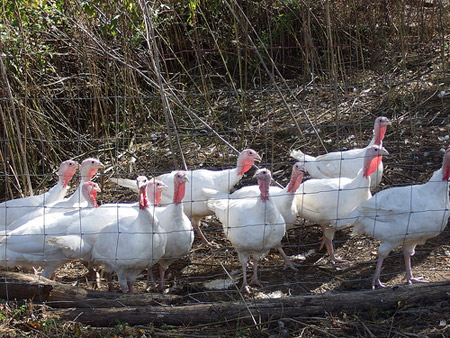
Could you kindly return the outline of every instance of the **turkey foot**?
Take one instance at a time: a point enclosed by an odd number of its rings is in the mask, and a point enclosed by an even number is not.
[[[333,257],[335,258],[332,261],[334,260],[334,263],[350,263],[350,261],[342,258],[337,257]]]
[[[421,277],[413,277],[409,279],[408,280],[405,276],[405,280],[406,279],[408,284],[421,283],[428,283],[430,282],[426,280],[422,277],[424,276],[419,276]]]
[[[252,294],[255,290],[255,289],[248,285],[246,285],[242,287],[242,291],[243,290],[248,294]]]
[[[322,239],[322,241],[319,250],[323,250],[321,249],[325,246],[329,255],[331,259],[332,264],[339,263],[349,263],[349,261],[335,256],[334,253],[334,251],[332,241],[323,236],[321,239]]]
[[[296,272],[299,271],[297,267],[300,267],[300,265],[292,262],[288,257],[288,260],[285,260],[284,266],[284,270],[288,269],[288,268]]]
[[[243,289],[246,293],[251,294],[258,289],[256,287],[252,287],[248,284],[246,284],[242,286],[242,291]],[[254,280],[253,277],[250,282],[250,284],[253,284],[257,286],[258,287],[263,287],[262,283],[263,284],[267,284],[269,282],[264,282],[257,280],[259,279]]]
[[[267,284],[266,285],[270,282],[264,281],[259,280],[257,277],[252,277],[250,281],[251,286],[252,285],[256,285],[258,287],[263,287],[263,284]]]
[[[35,276],[41,276],[42,274],[42,270],[41,270],[38,268],[32,267],[33,272]]]
[[[300,265],[298,265],[293,263],[281,247],[278,247],[277,249],[282,256],[284,260],[284,268],[285,270],[288,268],[294,271],[298,271],[297,267]]]
[[[372,284],[372,289],[374,289],[374,290],[378,287],[382,288],[386,288],[386,285],[383,283],[378,279],[376,280],[374,280]]]
[[[220,249],[220,245],[213,241],[207,241],[206,239],[206,241],[202,243],[209,248],[214,249]]]

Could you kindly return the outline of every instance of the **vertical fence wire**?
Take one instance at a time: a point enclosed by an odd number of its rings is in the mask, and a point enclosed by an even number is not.
[[[264,42],[253,27],[246,38],[249,46],[224,49],[217,45],[213,48],[180,49],[161,54],[161,70],[179,57],[194,55],[200,66],[213,70],[208,57],[213,55],[220,59],[227,53],[239,55],[251,53],[260,64],[252,79],[268,82],[267,86],[255,84],[239,89],[232,80],[213,82],[207,93],[190,89],[179,75],[175,85],[159,83],[161,91],[165,91],[164,106],[171,105],[172,125],[160,118],[161,101],[151,75],[138,60],[129,60],[96,41],[97,51],[94,56],[114,69],[123,68],[138,77],[144,90],[140,92],[116,84],[104,84],[105,93],[93,87],[98,76],[93,69],[65,80],[67,91],[53,97],[14,93],[0,96],[2,112],[11,111],[9,103],[12,99],[20,112],[34,112],[28,106],[58,107],[61,116],[73,114],[76,124],[69,137],[63,137],[67,121],[56,121],[57,112],[35,112],[42,115],[43,127],[59,131],[54,138],[43,135],[2,132],[1,153],[4,162],[0,176],[1,202],[20,197],[22,181],[34,186],[51,170],[46,162],[50,157],[54,166],[58,165],[53,154],[59,159],[97,157],[107,166],[92,180],[102,182],[98,199],[100,204],[138,202],[136,193],[112,183],[116,177],[135,180],[138,175],[155,177],[173,170],[174,149],[170,130],[176,130],[176,138],[188,169],[205,169],[222,170],[235,166],[237,153],[247,147],[259,151],[263,161],[257,166],[271,169],[276,186],[286,186],[294,160],[290,156],[291,150],[300,149],[308,154],[317,155],[330,151],[366,146],[370,140],[375,117],[386,114],[392,121],[382,145],[391,153],[384,158],[385,172],[379,191],[426,182],[441,165],[443,151],[450,146],[449,78],[446,69],[444,45],[441,50],[442,72],[431,76],[429,69],[415,69],[414,73],[405,69],[371,75],[362,80],[338,75],[346,66],[340,57],[347,45],[334,41],[329,8],[327,14],[328,41],[322,46],[295,45],[260,47]],[[348,264],[331,265],[325,251],[319,251],[321,232],[319,225],[305,220],[300,215],[293,230],[289,231],[283,240],[283,247],[299,268],[297,272],[283,270],[281,256],[273,249],[261,261],[260,279],[270,282],[260,290],[265,295],[275,294],[290,295],[369,288],[376,263],[378,243],[369,236],[353,237],[348,229],[337,232],[333,242],[336,252],[350,260]],[[167,292],[176,295],[181,303],[208,302],[237,299],[236,290],[229,282],[231,277],[239,286],[242,278],[236,252],[224,235],[224,230],[216,217],[210,215],[202,220],[201,227],[207,238],[219,244],[219,248],[206,248],[196,236],[193,246],[188,255],[180,258],[168,269]],[[300,49],[314,53],[330,53],[333,77],[324,80],[312,74],[309,82],[283,78],[276,62],[292,49]],[[435,281],[450,279],[448,264],[450,253],[448,228],[444,228],[441,234],[418,246],[412,269]],[[61,281],[90,289],[96,282],[87,275],[87,269],[78,263],[68,262],[55,274]],[[30,172],[20,170],[8,150],[9,145],[25,143],[29,149],[41,149],[31,159],[43,162]],[[404,272],[403,254],[399,246],[386,259],[382,277],[391,285],[401,282]],[[245,14],[235,1],[225,3],[243,30],[248,32]],[[402,66],[418,63],[418,56],[407,56],[408,41],[401,35],[401,50],[396,57],[404,58]],[[256,185],[253,167],[236,186]],[[2,55],[2,60],[23,62],[34,55]],[[146,288],[146,271],[141,271],[135,286],[142,293]],[[357,39],[358,61],[363,48],[372,48]],[[109,110],[114,111],[114,121],[102,118]],[[49,189],[50,182],[36,191],[37,195]],[[54,57],[70,60],[77,57],[66,54]],[[79,183],[78,173],[73,180],[73,188]],[[27,242],[40,237],[27,235]],[[24,169],[29,167],[24,153]],[[21,266],[13,271],[26,272]],[[161,81],[166,81],[162,74],[157,74]],[[101,290],[107,290],[103,279]],[[153,48],[159,43],[153,38]],[[5,236],[10,232],[5,225]],[[8,242],[4,236],[1,245]],[[305,180],[312,179],[305,173]]]

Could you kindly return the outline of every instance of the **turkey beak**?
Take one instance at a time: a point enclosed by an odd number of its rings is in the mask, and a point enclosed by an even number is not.
[[[185,178],[185,182],[190,182],[190,181],[187,176],[183,177]]]
[[[101,189],[98,184],[96,184],[95,183],[94,188],[96,192],[101,192]]]
[[[389,152],[383,147],[381,150],[381,155],[389,155]]]
[[[256,153],[255,156],[255,161],[260,162],[262,161],[262,159],[258,153]]]
[[[161,182],[161,186],[160,184],[162,190],[168,190],[168,186],[165,184]]]

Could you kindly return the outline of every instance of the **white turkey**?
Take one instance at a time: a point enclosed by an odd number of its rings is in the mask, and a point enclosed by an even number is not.
[[[75,209],[86,207],[88,203],[82,192],[84,183],[90,182],[92,178],[97,172],[99,168],[103,167],[102,163],[96,159],[90,158],[83,161],[80,167],[81,182],[75,192],[68,198],[59,201],[35,208],[33,211],[27,213],[10,224],[7,230],[14,230],[29,222],[34,222],[38,219],[42,221],[47,219],[43,216],[55,213],[62,213],[67,211],[71,211]]]
[[[426,240],[439,235],[447,225],[450,213],[449,190],[450,168],[450,149],[446,149],[442,167],[433,173],[429,181],[423,184],[390,188],[377,193],[370,199],[361,204],[347,215],[338,221],[338,225],[345,225],[350,224],[354,225],[354,234],[366,234],[381,242],[378,251],[378,261],[372,283],[373,289],[377,286],[382,287],[386,286],[380,281],[381,268],[384,260],[392,250],[399,246],[403,247],[406,274],[405,278],[409,284],[424,281],[422,277],[414,278],[411,267],[411,257],[415,252],[415,247],[419,244],[424,244]]]
[[[228,194],[232,188],[236,185],[246,172],[254,165],[255,161],[259,161],[262,159],[257,152],[251,149],[247,149],[240,152],[237,162],[236,168],[215,171],[206,169],[198,169],[187,171],[187,176],[189,181],[186,185],[186,190],[185,197],[183,201],[184,207],[184,211],[191,220],[194,228],[204,244],[210,247],[214,246],[205,237],[200,228],[200,222],[203,217],[212,214],[206,205],[206,201],[201,188],[210,188]],[[167,185],[169,189],[163,193],[161,204],[162,206],[172,203],[172,194],[174,181],[174,177],[178,171],[174,171],[156,177]],[[117,179],[117,183],[123,186],[132,188],[133,186],[129,180],[125,179]]]
[[[103,265],[107,273],[116,272],[121,289],[124,294],[127,290],[127,285],[129,294],[133,292],[133,285],[139,273],[143,270],[159,261],[165,253],[165,249],[167,238],[165,232],[154,215],[154,208],[149,205],[147,198],[147,186],[150,181],[144,176],[140,176],[136,179],[139,191],[139,211],[137,217],[131,216],[121,218],[105,226],[97,236],[96,240],[92,249],[92,259],[96,264]]]
[[[83,220],[83,222],[75,222],[68,224],[66,234],[65,232],[64,241],[61,240],[59,243],[65,243],[68,249],[75,248],[74,252],[70,253],[70,249],[67,253],[74,258],[80,258],[89,260],[91,256],[91,252],[92,246],[95,242],[98,234],[105,226],[113,222],[119,222],[128,217],[137,217],[140,211],[140,201],[133,203],[107,203],[100,206],[86,217]],[[167,185],[160,181],[155,179],[150,179],[146,185],[147,189],[147,193],[146,198],[152,202],[152,206],[158,205],[161,200],[162,192],[167,189]],[[80,235],[83,245],[81,248],[79,247],[80,239]],[[73,234],[76,237],[70,238]],[[71,243],[72,239],[75,242]]]
[[[66,160],[61,163],[58,174],[59,178],[58,183],[45,193],[40,195],[30,196],[6,201],[0,204],[0,229],[5,229],[11,225],[14,221],[27,214],[35,210],[59,201],[63,199],[66,193],[69,188],[68,184],[79,166],[77,162],[72,160]]]
[[[293,228],[297,218],[298,212],[298,208],[294,198],[297,190],[302,182],[304,173],[304,165],[302,162],[298,162],[293,165],[291,177],[287,186],[283,188],[274,186],[270,186],[269,193],[277,208],[284,218],[286,225],[286,231]],[[230,198],[236,199],[239,198],[249,198],[253,196],[256,198],[260,195],[260,191],[257,185],[243,187],[237,190],[230,195]],[[280,245],[277,249],[284,258],[285,266],[297,271],[294,265],[284,251]]]
[[[87,214],[97,207],[96,198],[99,188],[97,184],[92,182],[85,182],[82,187],[82,192],[83,196],[88,202],[88,206],[58,213],[52,213],[51,216],[44,215],[28,222],[17,229],[10,232],[5,236],[0,239],[0,264],[6,268],[18,265],[28,268],[39,266],[44,267],[43,276],[49,278],[52,274],[63,262],[61,262],[61,250],[47,243],[47,237],[65,233],[67,224],[76,220],[80,220]],[[41,218],[45,216],[45,220]]]
[[[182,201],[185,195],[186,182],[189,182],[185,172],[178,172],[174,177],[173,203],[163,207],[157,207],[154,211],[162,227],[167,235],[167,240],[165,253],[159,262],[160,284],[160,290],[163,291],[166,270],[173,262],[187,254],[191,249],[194,238],[194,232],[191,222],[184,212]]]
[[[90,181],[100,168],[103,168],[103,164],[97,159],[93,158],[90,158],[83,160],[80,166],[80,175],[81,179],[80,184],[78,188],[74,193],[71,198],[72,198],[74,202],[74,206],[83,207],[87,205],[87,201],[81,192],[82,186],[85,183]]]
[[[363,165],[366,149],[373,145],[377,145],[381,146],[388,126],[392,123],[387,117],[381,116],[375,119],[372,139],[368,146],[364,148],[356,148],[344,151],[340,151],[332,152],[315,157],[305,154],[299,150],[291,151],[291,156],[298,161],[305,162],[305,170],[314,178],[326,178],[347,177],[352,178],[356,176]],[[379,184],[382,178],[383,172],[383,162],[380,162],[378,169],[371,174],[371,190],[375,189]]]
[[[243,269],[243,282],[242,286],[246,292],[250,293],[251,289],[248,284],[246,272],[248,263],[251,256],[253,264],[253,273],[250,284],[255,284],[261,286],[258,276],[258,262],[261,256],[267,252],[272,248],[279,247],[282,239],[285,235],[286,225],[283,217],[277,208],[273,200],[269,195],[270,188],[271,174],[268,169],[258,169],[253,177],[257,177],[260,193],[259,199],[231,199],[229,194],[217,193],[215,198],[208,200],[207,205],[215,214],[221,222],[223,226],[223,230],[227,238],[232,244],[237,253]]]
[[[140,202],[134,203],[111,203],[103,204],[81,219],[67,224],[67,229],[64,235],[58,236],[53,236],[48,239],[48,243],[63,249],[61,260],[69,261],[78,259],[89,268],[91,273],[94,271],[91,263],[92,255],[92,250],[98,235],[104,227],[114,222],[120,224],[124,219],[136,218],[139,214],[140,206]],[[154,179],[150,179],[147,185],[147,199],[155,206],[159,204],[161,200],[162,191],[168,188],[163,182]],[[100,275],[96,272],[97,287],[99,287],[100,281]],[[110,283],[107,288],[112,292],[112,286]]]
[[[377,168],[382,160],[382,155],[389,154],[382,146],[372,145],[365,150],[364,162],[355,178],[342,177],[338,178],[318,179],[311,179],[303,182],[297,190],[295,199],[299,212],[300,216],[309,221],[320,224],[323,232],[322,243],[321,248],[325,245],[332,262],[345,262],[345,261],[335,257],[332,242],[336,230],[335,221],[344,216],[354,208],[371,197],[370,187],[371,179],[371,175]]]

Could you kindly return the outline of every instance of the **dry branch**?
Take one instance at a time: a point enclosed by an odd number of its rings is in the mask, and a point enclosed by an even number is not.
[[[173,296],[142,293],[134,295],[126,295],[82,289],[35,276],[2,272],[3,279],[9,282],[0,286],[0,296],[4,298],[7,285],[10,299],[19,298],[33,298],[35,303],[41,301],[52,307],[73,307],[53,310],[48,314],[66,320],[74,320],[96,326],[105,326],[115,324],[117,319],[132,325],[147,324],[151,322],[177,325],[181,324],[186,325],[223,321],[251,319],[250,311],[253,317],[265,320],[289,317],[319,315],[344,311],[365,311],[373,309],[384,310],[396,309],[400,306],[423,306],[429,304],[450,301],[450,281],[411,285],[401,285],[385,289],[327,293],[314,295],[297,296],[285,298],[247,300],[247,305],[240,301],[219,303],[187,305],[173,305],[161,306],[160,303],[171,303],[179,297]],[[13,297],[12,291],[16,292]]]

